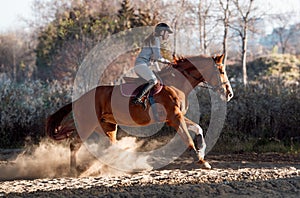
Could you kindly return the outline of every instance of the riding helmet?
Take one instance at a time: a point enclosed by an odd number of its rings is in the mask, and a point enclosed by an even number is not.
[[[160,23],[156,25],[155,28],[155,32],[156,34],[160,34],[161,31],[168,31],[169,33],[173,33],[173,30],[169,27],[170,26],[165,23]]]

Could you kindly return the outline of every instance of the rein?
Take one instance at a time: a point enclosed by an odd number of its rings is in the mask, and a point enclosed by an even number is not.
[[[223,85],[228,83],[228,81],[218,84],[220,85],[212,86],[207,83],[209,82],[204,81],[204,83],[203,81],[204,85],[199,85],[200,87],[214,90],[214,91],[221,87]]]
[[[213,86],[209,85],[210,84],[206,81],[202,82],[206,85],[199,85],[200,87],[214,90],[214,91],[218,89],[225,84],[229,83],[227,82],[229,81],[226,81],[222,83],[218,84],[220,85]],[[215,62],[215,66],[222,66],[222,62],[221,64],[216,64]],[[224,72],[220,72],[220,74],[224,74]]]
[[[198,77],[186,71],[191,68],[187,68],[177,67],[174,66],[178,66],[178,64],[174,64],[170,63],[169,65],[173,68],[176,69],[183,74],[186,74],[184,75],[189,76],[193,78],[194,80],[199,81],[201,82],[202,78],[204,80],[204,78],[202,76]],[[220,83],[219,85],[214,86],[210,85],[207,81],[202,81],[205,84],[203,85],[197,85],[203,88],[210,89],[214,91],[215,91],[225,84],[229,83],[228,82],[228,81]],[[215,62],[215,66],[219,66],[223,64],[216,64]],[[224,72],[220,72],[220,74],[224,74]]]
[[[175,69],[176,69],[183,74],[187,75],[185,76],[189,76],[191,77],[195,80],[197,81],[201,81],[203,79],[204,81],[203,77],[198,77],[186,71],[191,68],[184,69],[186,68],[178,67],[174,67],[179,65],[177,64],[171,64],[171,66]]]

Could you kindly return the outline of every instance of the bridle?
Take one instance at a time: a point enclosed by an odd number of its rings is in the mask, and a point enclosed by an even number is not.
[[[185,76],[190,76],[192,78],[197,81],[199,81],[203,83],[203,85],[198,85],[199,87],[213,90],[214,91],[216,91],[222,87],[223,85],[228,83],[228,81],[222,82],[219,84],[214,86],[210,85],[207,81],[206,82],[202,76],[199,76],[201,77],[196,76],[191,73],[187,71],[186,70],[186,69],[179,67],[173,67],[176,65],[171,63],[170,65],[175,69],[176,69],[183,74],[187,75]],[[221,66],[224,64],[220,63],[221,64],[214,63],[215,68],[219,67],[217,66]],[[224,72],[217,71],[221,74],[224,74]]]
[[[218,91],[216,90],[221,89],[221,88],[225,83],[226,85],[228,81],[218,84],[220,85],[213,86],[208,83],[209,82],[204,81],[204,83],[203,81],[204,85],[198,85],[199,87],[213,90],[214,91]]]
[[[228,83],[228,81],[222,82],[219,84],[214,86],[210,85],[207,81],[203,81],[204,85],[199,85],[200,87],[210,89],[214,91],[217,91],[219,88],[220,90],[223,85]],[[219,66],[223,66],[223,65],[222,63],[216,64],[218,63],[214,63],[214,67],[217,68]],[[225,72],[217,71],[221,74],[225,74]]]

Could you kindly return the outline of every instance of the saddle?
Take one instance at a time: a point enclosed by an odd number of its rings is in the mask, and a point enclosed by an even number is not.
[[[125,82],[125,83],[120,85],[120,90],[122,95],[126,97],[134,97],[140,92],[143,87],[143,86],[148,82],[141,78],[125,77],[123,78]],[[147,98],[153,96],[157,94],[162,90],[163,85],[160,80],[150,91],[146,96]]]

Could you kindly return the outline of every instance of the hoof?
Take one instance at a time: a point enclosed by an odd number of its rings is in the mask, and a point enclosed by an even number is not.
[[[204,162],[203,165],[205,169],[211,169],[211,165],[207,162]]]
[[[207,162],[203,160],[199,160],[198,163],[202,165],[200,166],[203,166],[204,169],[211,169],[211,165]]]

